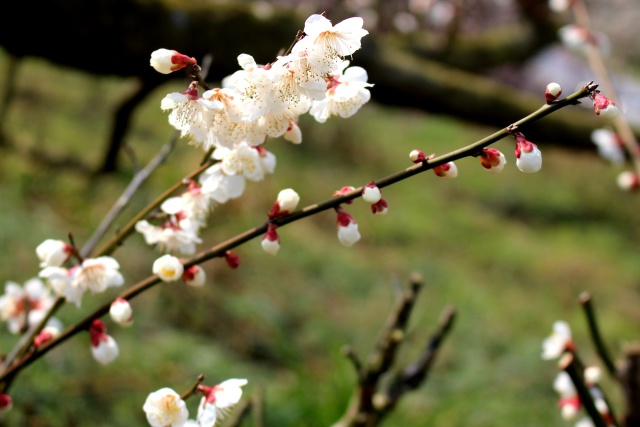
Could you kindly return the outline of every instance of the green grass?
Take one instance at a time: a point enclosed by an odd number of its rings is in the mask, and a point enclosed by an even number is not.
[[[406,284],[411,271],[423,274],[427,285],[419,299],[399,362],[408,363],[418,355],[446,305],[455,305],[459,316],[426,382],[420,389],[407,396],[384,423],[389,426],[563,426],[551,385],[557,371],[554,363],[540,360],[541,343],[555,319],[569,320],[587,362],[596,362],[577,299],[581,291],[591,291],[606,337],[618,359],[623,344],[637,339],[640,265],[637,261],[639,197],[617,190],[614,170],[594,154],[569,153],[538,142],[545,160],[540,174],[525,175],[516,170],[511,139],[496,144],[508,157],[507,169],[497,177],[484,172],[475,158],[458,160],[459,178],[445,181],[428,172],[382,190],[391,210],[385,218],[371,215],[359,199],[345,208],[357,218],[363,238],[352,248],[343,248],[336,239],[334,212],[326,212],[280,229],[282,248],[275,258],[262,252],[257,240],[236,249],[243,262],[238,270],[229,270],[221,259],[204,264],[210,279],[205,289],[192,289],[178,284],[158,286],[133,301],[136,321],[130,330],[109,326],[121,347],[121,358],[107,367],[98,366],[90,356],[87,336],[78,336],[23,372],[11,389],[17,407],[4,418],[5,425],[99,426],[146,425],[141,407],[148,393],[165,386],[184,391],[198,374],[205,373],[209,384],[232,377],[248,377],[247,397],[264,387],[268,426],[330,426],[345,409],[356,377],[340,348],[349,343],[363,358],[370,351],[395,301],[397,284]],[[71,156],[93,168],[99,165],[115,104],[134,88],[133,81],[92,77],[30,59],[22,64],[15,97],[3,126],[13,148],[0,150],[0,242],[6,250],[0,260],[0,279],[22,282],[39,273],[34,248],[47,237],[65,239],[70,231],[82,245],[133,174],[128,159],[116,175],[94,178],[73,169],[49,166],[27,155],[34,148],[51,157]],[[415,147],[436,155],[461,147],[495,131],[450,118],[370,105],[350,119],[332,119],[322,126],[306,116],[301,120],[304,142],[298,147],[277,139],[266,147],[278,155],[277,172],[261,183],[250,183],[243,198],[216,208],[202,237],[208,246],[262,223],[279,189],[291,187],[300,193],[303,206],[324,200],[343,185],[360,185],[410,166],[407,153]],[[159,104],[165,93],[183,88],[173,81],[155,91],[137,112],[127,139],[142,164],[172,135]],[[161,166],[115,226],[121,225],[140,208],[198,164],[202,151],[180,142],[166,165]],[[148,275],[157,253],[134,234],[116,254],[129,285]],[[59,317],[68,325],[111,297],[112,293],[93,299],[86,295],[81,310],[65,306]],[[5,352],[16,339],[2,332],[0,344]],[[620,391],[610,388],[618,412],[622,412]]]

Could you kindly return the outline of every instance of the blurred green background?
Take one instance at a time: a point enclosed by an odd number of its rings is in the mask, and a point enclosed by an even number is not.
[[[257,239],[237,249],[242,266],[231,271],[221,259],[205,263],[209,283],[198,290],[180,283],[160,285],[132,301],[136,323],[128,330],[108,322],[110,332],[120,344],[121,356],[106,368],[91,358],[87,333],[76,337],[21,373],[11,390],[16,407],[3,418],[6,426],[146,426],[142,405],[148,393],[165,386],[183,392],[201,372],[210,386],[231,377],[248,378],[245,394],[249,398],[262,388],[266,397],[266,421],[269,426],[329,426],[344,412],[356,380],[353,368],[339,350],[348,343],[364,358],[373,346],[397,297],[397,287],[406,285],[411,271],[422,274],[426,282],[417,304],[399,363],[409,363],[420,353],[445,306],[454,305],[459,315],[424,386],[404,398],[384,426],[563,426],[552,385],[557,369],[554,362],[540,360],[541,344],[557,318],[571,323],[579,350],[587,362],[597,363],[578,301],[580,292],[591,292],[605,338],[619,362],[625,344],[638,340],[640,288],[638,194],[620,191],[614,183],[619,170],[592,153],[566,151],[535,140],[544,155],[542,172],[527,176],[516,169],[511,138],[494,145],[507,155],[507,168],[499,175],[487,174],[473,157],[457,161],[459,177],[444,181],[429,171],[382,190],[390,210],[385,217],[374,216],[360,199],[346,208],[358,221],[362,240],[351,248],[342,247],[336,237],[334,212],[326,212],[279,229],[283,247],[275,258],[263,252]],[[28,57],[21,66],[14,98],[2,127],[12,145],[0,149],[0,246],[0,283],[10,280],[22,283],[39,272],[34,247],[47,238],[65,239],[70,231],[81,246],[133,176],[131,163],[126,157],[119,173],[95,176],[75,166],[82,163],[89,171],[99,164],[114,105],[135,90],[131,79],[92,76]],[[201,250],[262,223],[280,188],[295,188],[304,206],[325,200],[344,184],[358,186],[409,166],[408,153],[416,147],[428,153],[445,154],[497,130],[443,116],[369,103],[350,119],[333,118],[323,125],[306,116],[300,120],[304,143],[298,147],[278,138],[266,145],[278,158],[276,173],[260,183],[249,183],[245,195],[213,210]],[[164,94],[185,88],[182,82],[168,82],[152,93],[135,113],[126,141],[144,165],[170,137],[173,132],[159,106]],[[181,140],[167,162],[157,170],[114,226],[114,230],[198,164],[203,153]],[[129,286],[149,275],[156,253],[135,233],[115,254]],[[64,307],[57,316],[68,326],[114,296],[116,289],[104,295],[84,297],[82,308]],[[623,412],[621,390],[606,380],[605,387],[618,412]],[[0,332],[1,352],[8,352],[17,337]],[[193,416],[197,398],[188,402]]]

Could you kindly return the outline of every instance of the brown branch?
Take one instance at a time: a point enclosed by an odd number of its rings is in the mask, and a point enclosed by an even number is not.
[[[558,367],[566,372],[570,376],[571,380],[574,385],[580,399],[581,404],[583,406],[596,427],[608,427],[602,416],[597,409],[593,400],[593,398],[582,377],[583,369],[579,368],[575,362],[574,355],[571,353],[565,353],[558,363]]]
[[[630,345],[625,349],[626,359],[625,367],[621,371],[621,380],[623,385],[626,408],[626,412],[624,418],[626,427],[640,427],[640,343],[635,343]]]
[[[600,333],[597,321],[591,300],[591,295],[587,292],[583,292],[580,296],[580,303],[584,310],[592,340],[597,352],[610,375],[614,378],[619,379],[619,373],[608,351]]]

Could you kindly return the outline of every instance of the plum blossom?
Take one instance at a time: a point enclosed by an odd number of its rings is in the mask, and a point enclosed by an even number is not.
[[[577,415],[581,407],[581,403],[574,385],[568,373],[564,371],[560,371],[556,377],[553,384],[553,388],[559,395],[559,400],[558,404],[561,409],[561,412],[563,419],[568,420],[574,419]]]
[[[161,225],[152,225],[146,220],[141,220],[136,223],[135,227],[136,231],[142,234],[147,244],[152,245],[156,245],[160,251],[165,252],[189,255],[195,253],[196,245],[202,242],[197,233],[201,225],[198,221],[189,218],[184,214],[179,212],[175,215],[170,215],[167,221]]]
[[[158,276],[163,282],[173,282],[179,280],[182,276],[184,272],[184,267],[180,260],[172,255],[167,254],[155,260],[152,267],[152,272]]]
[[[185,217],[190,218],[202,226],[204,226],[208,215],[212,206],[212,200],[207,193],[202,191],[201,186],[196,182],[192,180],[189,184],[187,191],[183,192],[180,196],[168,198],[161,204],[160,209],[164,212],[170,215],[176,215],[182,212]]]
[[[82,297],[85,291],[89,290],[93,293],[101,293],[110,287],[120,286],[124,283],[124,279],[122,275],[119,271],[119,264],[114,258],[105,256],[92,259],[86,259],[80,264],[68,269],[60,267],[47,267],[40,272],[39,276],[46,279],[54,291],[60,296],[64,296],[67,301],[75,303],[79,307],[81,304]]]
[[[320,123],[324,123],[329,117],[338,115],[343,118],[348,118],[357,112],[370,98],[370,91],[366,88],[374,85],[367,83],[368,76],[366,71],[361,67],[348,67],[350,61],[343,61],[338,70],[327,78],[327,82],[326,97],[322,100],[313,102],[309,113]]]
[[[247,379],[229,379],[213,387],[199,385],[197,390],[204,395],[199,405],[197,419],[201,427],[213,427],[217,420],[227,415],[228,411],[239,402],[242,396],[242,387],[247,384]]]
[[[51,267],[49,266],[57,267],[61,266],[65,261],[69,259],[73,249],[70,244],[60,240],[48,239],[36,247],[36,253],[41,262],[39,267]]]
[[[593,95],[593,104],[595,113],[600,116],[608,120],[613,120],[619,115],[619,111],[614,102],[608,98],[601,94],[599,90],[596,90]]]
[[[616,165],[623,165],[625,158],[622,141],[619,135],[612,130],[605,128],[595,129],[591,134],[591,140],[597,147],[598,152],[601,157]]]
[[[0,319],[6,322],[10,333],[15,334],[21,333],[28,327],[38,324],[43,318],[46,313],[53,304],[54,298],[50,291],[39,278],[32,278],[22,286],[14,282],[10,281],[5,284],[5,292],[0,298]]]
[[[263,180],[265,175],[274,171],[275,167],[275,156],[271,153],[261,147],[252,147],[243,141],[238,144],[231,150],[225,147],[220,147],[214,151],[213,156],[216,159],[221,160],[221,171],[227,175],[232,175],[241,174],[247,179],[251,181],[259,181]]]
[[[182,427],[188,419],[188,410],[186,404],[179,394],[170,388],[162,388],[148,395],[143,407],[148,423],[153,427]]]
[[[557,83],[553,82],[547,85],[545,92],[545,98],[548,104],[549,103],[554,101],[561,95],[562,91],[562,90],[561,86]]]
[[[206,195],[213,201],[217,203],[224,204],[230,199],[234,199],[240,197],[244,192],[246,184],[246,180],[243,175],[229,175],[223,172],[221,163],[216,163],[207,169],[200,175],[199,180],[201,187],[201,192]]]
[[[543,348],[541,357],[545,360],[555,359],[561,356],[564,351],[573,350],[574,346],[571,331],[569,325],[564,321],[556,321],[553,325],[552,334],[543,340],[542,348]]]

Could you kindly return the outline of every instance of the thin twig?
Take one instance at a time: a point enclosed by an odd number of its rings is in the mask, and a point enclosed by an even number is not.
[[[111,226],[120,213],[128,205],[132,198],[141,186],[156,168],[160,165],[165,162],[167,158],[174,148],[180,133],[176,130],[171,138],[160,150],[148,164],[134,176],[130,183],[111,208],[93,234],[81,249],[80,254],[84,257],[88,257],[102,237]]]
[[[205,374],[200,374],[196,379],[190,388],[181,395],[181,399],[186,400],[190,395],[194,394],[199,385],[203,382],[205,378]]]
[[[600,333],[597,321],[591,300],[591,296],[588,292],[584,292],[579,296],[580,303],[584,310],[586,317],[591,337],[598,354],[610,375],[614,378],[619,380],[619,373],[608,351]]]

